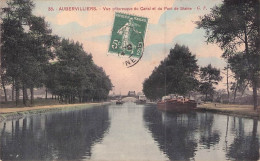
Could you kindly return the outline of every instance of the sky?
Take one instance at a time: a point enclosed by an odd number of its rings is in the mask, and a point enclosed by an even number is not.
[[[155,67],[159,65],[162,60],[169,54],[169,50],[174,47],[175,43],[188,46],[191,52],[197,56],[199,66],[205,66],[210,64],[219,69],[223,69],[225,65],[225,61],[221,57],[223,52],[216,44],[206,44],[205,31],[202,29],[197,29],[194,22],[199,20],[199,16],[209,13],[211,8],[217,5],[221,4],[222,0],[126,0],[39,0],[34,0],[35,5],[34,14],[38,16],[43,16],[50,26],[52,32],[64,38],[68,38],[82,43],[85,51],[92,54],[94,62],[99,66],[101,66],[110,78],[114,86],[113,92],[124,94],[131,90],[138,92],[142,91],[142,84],[145,79],[149,77]],[[148,24],[144,40],[144,51],[143,56],[139,62],[133,67],[127,68],[123,65],[123,61],[121,57],[112,54],[108,54],[108,49],[114,20],[115,12],[119,12],[148,18]],[[87,11],[66,11],[58,10],[63,7],[96,7],[95,11],[91,10]],[[112,9],[115,8],[136,8],[139,10],[125,11],[116,11]],[[217,88],[225,88],[225,78]],[[191,10],[180,10],[181,7],[191,8]],[[142,8],[151,8],[155,8],[155,10],[142,10]],[[111,9],[109,10],[104,10],[104,7]],[[163,10],[158,10],[159,6]],[[179,10],[174,10],[174,8],[179,8]],[[163,7],[167,7],[166,11]]]

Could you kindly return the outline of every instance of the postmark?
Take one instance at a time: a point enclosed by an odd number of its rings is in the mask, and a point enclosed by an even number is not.
[[[117,13],[116,11],[115,15],[113,27],[109,46],[108,53],[112,54],[116,54],[119,56],[124,58],[124,60],[123,64],[127,67],[131,67],[138,63],[141,58],[142,58],[144,50],[144,39],[146,31],[148,20],[148,18],[132,15],[121,13]]]

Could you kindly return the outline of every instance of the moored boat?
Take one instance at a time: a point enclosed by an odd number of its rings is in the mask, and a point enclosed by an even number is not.
[[[120,99],[116,101],[116,104],[118,104],[116,105],[123,104],[123,101]]]
[[[197,104],[195,100],[187,99],[189,98],[185,98],[182,96],[170,95],[168,96],[163,96],[162,100],[157,102],[157,108],[164,111],[175,112],[187,112],[192,110],[196,108],[197,106]]]
[[[141,95],[139,96],[138,97],[138,101],[137,99],[135,103],[138,104],[146,104],[146,99],[145,95]]]

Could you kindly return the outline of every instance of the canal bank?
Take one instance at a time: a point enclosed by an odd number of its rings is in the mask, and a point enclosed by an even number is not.
[[[65,104],[57,105],[39,106],[30,107],[14,108],[0,108],[0,122],[15,119],[19,119],[29,115],[39,114],[43,114],[43,113],[59,111],[66,110],[75,110],[93,107],[110,104],[110,102],[102,102],[98,103],[90,103],[72,104]]]
[[[0,123],[0,137],[2,141],[0,146],[1,152],[1,160],[255,160],[259,160],[259,136],[260,122],[253,119],[219,114],[212,112],[192,112],[180,114],[172,114],[159,111],[156,106],[135,104],[131,102],[127,102],[122,105],[111,104],[111,105],[84,109],[52,112],[48,112],[41,115],[34,115],[17,120],[12,120]]]
[[[254,110],[252,105],[241,105],[229,104],[211,103],[204,103],[197,106],[197,111],[208,111],[212,112],[225,114],[230,115],[246,117],[255,118],[259,120],[260,118],[260,109],[259,105],[258,108],[256,111]]]
[[[197,105],[197,107],[196,111],[207,112],[207,111],[210,112],[223,114],[237,116],[245,117],[250,118],[254,118],[260,120],[260,107],[259,105],[257,111],[254,111],[252,105],[242,105],[230,104],[212,103],[204,103],[202,104]],[[146,104],[155,105],[158,103],[152,102],[150,102]]]

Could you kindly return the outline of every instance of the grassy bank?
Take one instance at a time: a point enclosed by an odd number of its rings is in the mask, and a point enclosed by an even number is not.
[[[49,105],[43,104],[36,104],[32,107],[26,107],[22,106],[14,107],[7,107],[9,106],[3,107],[1,105],[0,112],[0,122],[7,120],[18,119],[22,118],[28,115],[37,114],[42,114],[47,112],[51,112],[65,110],[71,110],[87,108],[108,104],[110,103],[108,102],[94,103],[90,103],[72,104],[51,104],[51,102],[48,102]]]
[[[17,107],[22,108],[30,106],[43,106],[52,105],[56,105],[65,104],[63,103],[62,103],[57,100],[53,99],[48,99],[50,98],[46,99],[40,98],[39,99],[35,99],[33,105],[30,105],[30,101],[27,101],[27,106],[25,106],[22,102],[22,100],[19,100],[19,102],[17,106],[16,107],[16,102],[15,101],[1,102],[0,103],[0,111],[2,107],[3,108],[17,108]]]
[[[196,110],[203,111],[208,111],[220,113],[226,114],[235,115],[246,117],[251,117],[255,118],[260,119],[260,109],[259,105],[257,111],[253,110],[253,106],[251,105],[242,105],[228,104],[210,103],[203,103],[205,104],[198,105],[198,109]]]

